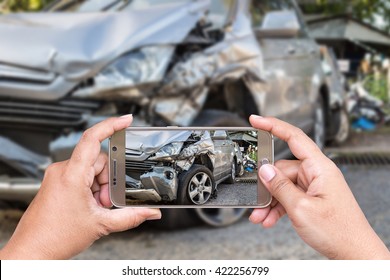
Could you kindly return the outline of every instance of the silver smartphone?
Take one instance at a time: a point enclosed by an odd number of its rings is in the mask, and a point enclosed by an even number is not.
[[[188,128],[170,127],[130,127],[116,133],[110,138],[109,155],[110,160],[109,171],[109,186],[111,202],[117,207],[132,206],[168,208],[173,207],[197,207],[212,208],[217,207],[257,208],[267,207],[273,198],[258,178],[258,170],[262,164],[274,164],[273,136],[268,132],[245,127],[234,128],[230,127],[192,127]]]

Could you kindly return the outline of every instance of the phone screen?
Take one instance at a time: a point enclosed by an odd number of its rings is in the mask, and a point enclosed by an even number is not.
[[[262,205],[270,200],[263,187],[258,180],[258,169],[262,163],[273,163],[273,156],[272,137],[267,133],[252,129],[223,129],[219,128],[205,129],[158,129],[146,128],[142,129],[132,128],[126,130],[119,136],[111,139],[110,149],[111,167],[111,197],[116,196],[125,206],[191,206],[214,207],[232,206],[251,207]],[[259,145],[265,145],[260,149]]]

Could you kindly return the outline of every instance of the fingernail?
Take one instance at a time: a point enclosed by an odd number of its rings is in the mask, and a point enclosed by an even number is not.
[[[131,114],[126,114],[128,115],[124,115],[120,117],[120,119],[124,119],[129,118],[134,116]]]
[[[263,119],[263,117],[259,115],[256,115],[252,114],[251,117],[257,119]]]
[[[147,220],[157,220],[161,219],[161,213],[160,211],[158,212],[153,214],[146,219]]]
[[[267,164],[265,165],[264,165],[260,168],[259,173],[260,177],[266,182],[270,182],[276,175],[276,172],[272,165]]]

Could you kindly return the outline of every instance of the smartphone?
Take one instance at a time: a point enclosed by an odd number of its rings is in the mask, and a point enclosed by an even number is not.
[[[130,127],[116,133],[110,138],[109,147],[109,188],[111,201],[116,207],[132,206],[168,208],[173,207],[196,207],[213,208],[217,207],[258,208],[266,207],[271,203],[272,197],[258,177],[258,170],[262,164],[274,164],[273,136],[268,132],[245,127],[234,128],[228,127],[190,127],[185,128],[173,127]]]

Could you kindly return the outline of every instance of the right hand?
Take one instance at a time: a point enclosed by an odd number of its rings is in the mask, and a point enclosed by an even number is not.
[[[297,160],[285,160],[277,162],[276,166],[268,165],[262,166],[259,171],[259,176],[264,184],[274,197],[272,204],[267,208],[254,210],[250,217],[250,221],[256,224],[261,224],[265,227],[273,227],[283,215],[287,214],[300,237],[310,246],[330,259],[390,259],[389,251],[369,224],[353,195],[341,172],[333,162],[325,156],[312,140],[299,129],[285,122],[272,118],[264,118],[256,116],[251,116],[250,121],[253,127],[271,132],[275,136],[287,142]]]

